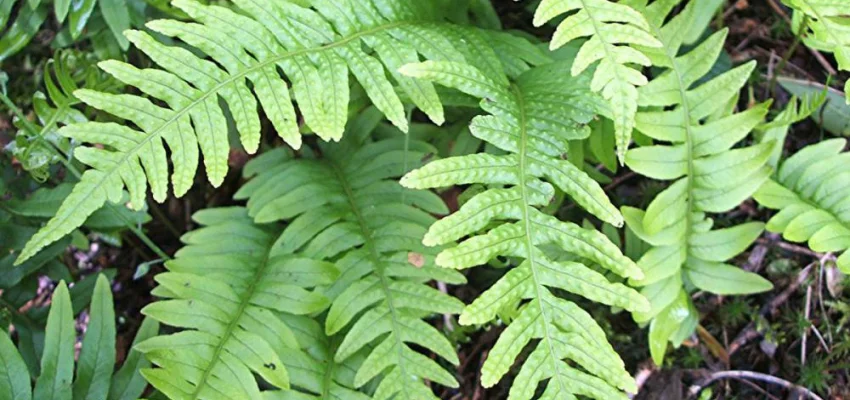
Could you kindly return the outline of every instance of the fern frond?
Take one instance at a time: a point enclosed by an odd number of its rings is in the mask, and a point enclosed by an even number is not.
[[[247,198],[249,213],[258,222],[291,220],[281,238],[281,249],[307,257],[334,261],[342,274],[325,292],[333,301],[325,321],[325,333],[344,337],[334,355],[335,362],[343,362],[367,348],[368,354],[354,376],[354,386],[358,388],[373,380],[377,380],[374,398],[436,399],[422,379],[457,388],[455,377],[432,359],[415,350],[413,344],[433,352],[452,364],[459,363],[453,346],[437,329],[421,320],[427,315],[459,313],[463,305],[460,301],[425,284],[434,279],[456,284],[466,282],[461,274],[433,267],[433,252],[420,243],[426,229],[435,219],[429,214],[445,214],[447,210],[441,199],[431,192],[404,189],[392,179],[417,166],[436,151],[426,143],[399,137],[361,144],[381,118],[373,109],[352,121],[342,143],[322,145],[322,159],[291,159],[281,150],[262,155],[248,171],[263,170],[237,193],[237,198]]]
[[[693,17],[693,2],[662,26],[668,13],[679,1],[656,1],[645,10],[653,32],[665,45],[652,58],[666,70],[640,89],[640,104],[647,108],[636,115],[636,129],[655,140],[668,143],[631,149],[626,156],[626,164],[636,172],[654,179],[672,181],[671,185],[656,197],[645,210],[628,207],[622,209],[629,228],[653,247],[636,262],[645,275],[642,279],[632,279],[631,283],[643,287],[642,292],[652,303],[651,311],[634,313],[635,321],[650,322],[650,347],[653,359],[660,366],[669,340],[677,345],[694,331],[698,317],[682,282],[689,282],[697,288],[719,294],[751,293],[770,289],[771,285],[767,280],[725,263],[748,247],[762,232],[764,224],[755,222],[719,229],[712,229],[713,221],[705,214],[729,211],[749,197],[768,179],[772,169],[767,165],[773,146],[772,142],[731,149],[762,122],[770,104],[762,104],[740,113],[732,113],[738,93],[755,67],[754,62],[739,66],[697,86],[697,82],[708,73],[721,51],[728,31],[722,30],[712,35],[687,53],[679,55],[682,39]]]
[[[850,17],[847,10],[847,2],[840,0],[782,0],[785,4],[794,9],[793,22],[796,30],[805,29],[799,34],[803,35],[803,40],[806,45],[812,48],[833,53],[840,69],[846,71],[850,71]],[[846,101],[850,105],[850,79],[845,84]]]
[[[209,181],[217,187],[226,175],[229,149],[227,117],[218,100],[226,104],[244,148],[251,153],[257,150],[260,139],[259,104],[281,138],[297,149],[302,140],[293,100],[297,103],[305,123],[324,140],[339,140],[347,123],[349,96],[349,74],[353,75],[375,105],[399,128],[406,131],[408,123],[402,103],[387,74],[391,75],[401,91],[436,123],[443,123],[443,109],[433,86],[397,74],[399,66],[425,58],[464,62],[467,54],[470,62],[501,74],[501,65],[485,36],[477,31],[439,23],[435,0],[411,2],[400,0],[315,0],[308,9],[287,1],[259,0],[234,0],[241,13],[220,6],[205,6],[193,0],[176,0],[172,2],[197,22],[153,21],[146,26],[154,32],[179,39],[212,59],[203,59],[181,46],[166,46],[144,31],[128,31],[125,36],[162,69],[140,69],[117,60],[101,62],[100,67],[117,78],[157,101],[130,94],[112,95],[84,89],[74,93],[82,102],[129,122],[125,124],[91,122],[64,127],[59,133],[80,142],[105,146],[79,148],[76,158],[90,167],[53,219],[32,239],[18,260],[22,261],[69,232],[106,201],[117,202],[124,187],[131,193],[130,206],[142,208],[149,185],[155,201],[165,200],[169,181],[167,146],[173,168],[171,180],[176,197],[184,195],[192,185],[201,151]]]
[[[846,139],[831,139],[804,148],[783,162],[774,178],[768,181],[753,195],[760,205],[780,211],[767,222],[767,230],[782,234],[785,239],[794,242],[807,242],[811,249],[818,252],[844,252],[837,260],[839,268],[846,273],[850,273],[850,253],[846,252],[850,245],[850,175],[843,167],[850,157],[850,153],[841,153],[846,145]]]
[[[569,14],[558,26],[550,44],[550,49],[557,49],[576,39],[590,37],[581,47],[571,68],[572,75],[576,76],[598,61],[590,86],[594,92],[600,92],[608,102],[615,127],[617,152],[621,162],[628,147],[635,124],[639,93],[637,87],[647,84],[647,78],[631,64],[650,66],[652,60],[635,46],[660,47],[661,43],[653,36],[643,15],[631,7],[608,0],[542,0],[535,13],[533,25],[538,26],[565,14]]]
[[[168,271],[155,277],[159,285],[152,294],[164,298],[145,307],[142,313],[165,324],[185,329],[176,333],[148,339],[135,347],[160,368],[143,370],[142,374],[154,387],[173,399],[225,398],[242,399],[259,399],[260,390],[252,373],[279,388],[289,388],[289,376],[280,357],[282,350],[299,348],[295,334],[275,313],[306,314],[320,312],[329,305],[327,297],[309,289],[315,286],[331,284],[338,274],[332,264],[294,256],[273,246],[281,230],[273,226],[255,226],[244,207],[202,210],[194,215],[194,220],[205,227],[186,234],[182,239],[187,245],[178,252],[175,259],[165,263]]]
[[[600,273],[580,263],[556,261],[540,246],[551,244],[625,277],[642,278],[641,270],[601,233],[559,220],[540,211],[554,196],[555,186],[571,196],[579,204],[604,221],[621,227],[623,220],[600,187],[586,174],[561,157],[569,141],[588,137],[589,129],[585,124],[591,120],[597,107],[594,94],[587,89],[589,78],[585,75],[567,79],[557,72],[568,64],[556,63],[532,69],[519,77],[514,84],[506,85],[492,80],[473,67],[456,63],[431,61],[405,66],[401,71],[408,75],[437,82],[483,99],[480,106],[490,115],[476,117],[469,126],[473,135],[505,151],[505,155],[476,154],[435,161],[406,175],[401,182],[408,188],[432,188],[475,183],[489,185],[488,189],[469,200],[456,213],[433,224],[423,240],[427,246],[443,245],[471,235],[457,246],[442,251],[436,258],[437,265],[449,268],[464,269],[484,264],[498,255],[525,259],[463,310],[460,324],[483,324],[495,319],[499,312],[524,300],[517,317],[502,334],[483,365],[482,385],[492,387],[507,373],[521,351],[532,340],[539,339],[539,343],[521,368],[510,391],[510,399],[531,399],[541,381],[550,379],[544,398],[568,399],[578,395],[602,399],[625,398],[619,389],[635,392],[635,384],[594,319],[575,304],[556,296],[552,289],[564,290],[601,303],[636,311],[646,310],[650,305],[637,292],[619,283],[612,283]],[[564,360],[574,361],[582,370]]]

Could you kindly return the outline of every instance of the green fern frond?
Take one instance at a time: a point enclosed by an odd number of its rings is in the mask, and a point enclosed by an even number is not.
[[[712,35],[687,53],[679,55],[682,40],[692,18],[693,3],[662,26],[668,13],[678,1],[656,1],[644,11],[654,33],[664,44],[663,51],[652,55],[657,64],[668,68],[640,90],[640,104],[647,108],[636,115],[636,129],[655,140],[670,143],[631,149],[626,156],[626,164],[636,172],[654,179],[673,181],[671,185],[656,197],[645,210],[628,207],[622,209],[629,228],[653,247],[636,262],[644,273],[643,279],[631,279],[631,284],[645,287],[641,291],[652,303],[651,311],[633,313],[635,321],[650,322],[650,348],[654,361],[660,366],[669,340],[677,345],[694,331],[698,316],[682,283],[687,282],[700,289],[719,294],[753,293],[770,289],[772,284],[759,276],[724,263],[747,248],[762,232],[764,224],[756,222],[712,230],[713,221],[705,214],[729,211],[753,194],[770,176],[771,170],[767,163],[773,147],[772,142],[731,149],[762,122],[770,104],[761,104],[741,113],[733,113],[738,91],[746,82],[755,66],[754,62],[737,67],[695,87],[698,81],[708,73],[721,51],[727,33],[725,29]]]
[[[590,37],[581,47],[571,68],[572,76],[577,75],[598,61],[590,86],[593,91],[598,92],[607,100],[615,127],[617,152],[621,162],[628,147],[635,124],[639,93],[637,87],[647,84],[647,78],[631,64],[650,66],[652,61],[637,46],[651,48],[660,47],[661,43],[653,36],[643,15],[631,7],[608,0],[543,0],[537,8],[534,18],[534,25],[539,26],[564,14],[569,14],[558,26],[550,44],[550,48],[557,49],[576,39]]]
[[[763,206],[780,211],[767,222],[767,230],[782,234],[785,239],[794,242],[807,242],[811,249],[818,252],[844,252],[837,260],[839,268],[846,273],[850,273],[850,252],[845,252],[850,246],[850,181],[850,174],[844,168],[850,158],[850,153],[840,153],[846,146],[846,139],[832,139],[806,147],[784,161],[773,179],[768,181],[754,194],[754,198]]]
[[[802,33],[804,43],[812,48],[833,53],[838,63],[839,70],[850,71],[850,17],[847,10],[847,3],[842,0],[782,0],[785,4],[794,9],[793,22],[796,30],[805,29]],[[846,101],[850,105],[850,79],[845,83]]]
[[[550,379],[544,398],[568,399],[578,395],[602,399],[625,398],[619,389],[635,392],[635,384],[600,328],[589,314],[574,304],[555,295],[551,289],[565,290],[602,303],[635,311],[645,311],[650,305],[637,292],[619,283],[611,283],[601,274],[580,263],[556,261],[544,252],[542,245],[553,244],[568,252],[592,261],[619,275],[639,279],[643,273],[601,233],[559,220],[540,211],[553,197],[556,186],[597,217],[620,227],[624,221],[600,187],[586,174],[561,157],[569,140],[585,138],[589,133],[588,124],[598,106],[586,75],[566,79],[557,72],[568,64],[556,63],[532,69],[519,77],[514,84],[506,85],[492,80],[473,67],[455,63],[430,61],[406,66],[401,71],[408,75],[434,81],[483,99],[480,106],[490,114],[473,119],[470,129],[474,136],[506,151],[505,155],[476,154],[435,161],[406,175],[401,182],[408,188],[432,188],[475,183],[492,186],[468,201],[456,213],[433,224],[423,240],[427,246],[443,245],[471,235],[457,246],[442,251],[436,259],[438,265],[449,268],[464,269],[484,264],[498,255],[525,259],[465,309],[460,318],[461,325],[483,324],[495,319],[500,311],[526,300],[517,317],[502,334],[483,365],[482,383],[486,388],[495,385],[509,370],[524,347],[533,339],[540,340],[515,379],[510,394],[510,399],[531,399],[541,381]],[[565,361],[574,361],[581,369]]]
[[[399,0],[314,0],[310,9],[285,1],[259,0],[234,0],[241,13],[220,6],[206,6],[191,0],[176,0],[172,2],[197,22],[158,20],[146,24],[152,31],[178,39],[211,58],[203,59],[181,46],[166,46],[144,31],[128,31],[125,36],[162,69],[140,69],[120,61],[102,61],[100,67],[120,80],[157,101],[130,94],[113,95],[85,89],[74,92],[84,103],[125,120],[126,124],[91,122],[64,127],[59,133],[80,142],[102,145],[77,149],[76,159],[90,167],[53,219],[30,242],[17,261],[24,261],[44,246],[64,236],[107,201],[117,202],[124,187],[130,192],[130,205],[138,210],[144,203],[149,185],[155,201],[164,201],[168,190],[169,163],[166,144],[173,169],[171,180],[175,196],[182,196],[192,186],[201,151],[209,181],[217,187],[226,175],[229,150],[227,117],[218,100],[226,104],[244,148],[251,153],[257,150],[260,139],[259,105],[281,138],[294,148],[301,147],[301,133],[293,101],[297,103],[304,122],[324,140],[340,140],[348,117],[349,73],[355,77],[373,103],[399,128],[406,131],[408,124],[402,102],[388,74],[407,97],[437,123],[443,123],[443,108],[432,85],[405,77],[395,72],[401,65],[425,58],[471,63],[501,75],[500,59],[488,45],[489,37],[475,30],[439,23],[437,0],[411,2]]]
[[[142,313],[165,324],[185,329],[176,333],[148,339],[135,347],[160,368],[142,370],[142,374],[157,389],[174,399],[225,398],[242,399],[260,399],[260,389],[252,373],[278,388],[288,388],[290,379],[281,357],[282,350],[299,348],[296,336],[276,313],[301,314],[319,313],[330,305],[326,297],[309,288],[332,283],[338,274],[333,264],[298,257],[272,246],[279,235],[279,227],[255,225],[244,208],[235,207],[200,211],[194,215],[194,220],[205,227],[186,234],[182,239],[187,245],[178,252],[175,259],[165,263],[168,271],[155,277],[159,285],[152,294],[164,298],[145,307]]]
[[[342,274],[325,292],[334,301],[326,317],[325,330],[328,335],[345,334],[333,358],[337,362],[343,362],[373,344],[354,377],[354,386],[359,388],[376,378],[378,382],[373,398],[437,399],[422,379],[457,388],[455,377],[433,360],[413,349],[411,344],[430,350],[452,364],[459,363],[453,347],[437,329],[422,321],[422,316],[459,313],[463,305],[460,301],[424,284],[434,279],[456,284],[466,282],[461,274],[433,267],[434,252],[420,244],[427,226],[434,222],[432,214],[445,214],[447,210],[441,199],[431,192],[404,189],[392,179],[421,164],[423,160],[437,151],[426,143],[398,137],[360,145],[381,118],[373,109],[352,121],[342,143],[321,145],[322,159],[290,159],[283,150],[267,153],[247,166],[245,171],[263,170],[237,193],[237,198],[247,198],[250,215],[259,223],[281,220],[291,221],[281,237],[280,248],[307,257],[334,261]]]

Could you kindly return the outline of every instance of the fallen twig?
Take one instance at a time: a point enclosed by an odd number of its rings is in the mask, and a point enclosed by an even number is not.
[[[731,370],[732,371],[725,371],[711,372],[703,379],[689,388],[688,397],[692,399],[697,398],[701,391],[716,381],[728,379],[743,380],[755,380],[781,386],[793,392],[800,393],[805,395],[812,399],[819,400],[824,400],[813,392],[806,388],[776,377],[771,375],[756,372]]]
[[[775,297],[760,310],[760,315],[764,317],[774,314],[781,305],[785,303],[792,294],[808,279],[814,264],[810,264],[798,273],[797,277],[785,290]],[[736,337],[728,347],[727,352],[730,356],[750,341],[763,335],[763,331],[756,327],[756,322],[750,322]]]

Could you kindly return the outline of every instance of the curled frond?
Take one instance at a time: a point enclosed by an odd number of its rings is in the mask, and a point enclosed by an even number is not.
[[[586,174],[561,157],[569,140],[586,138],[590,131],[586,125],[593,117],[599,101],[589,89],[586,74],[570,79],[556,72],[566,66],[558,63],[534,68],[520,76],[514,84],[501,84],[472,67],[453,62],[428,62],[404,66],[403,74],[437,82],[483,99],[480,106],[490,114],[474,118],[470,127],[472,134],[504,151],[505,155],[477,154],[433,161],[405,176],[401,183],[408,188],[433,188],[475,183],[487,185],[488,189],[470,199],[455,213],[433,224],[425,236],[424,243],[431,246],[448,244],[466,237],[458,246],[443,250],[436,258],[437,265],[455,269],[464,269],[484,264],[498,256],[515,257],[523,260],[464,310],[460,318],[461,325],[483,324],[495,319],[501,310],[519,307],[518,315],[502,334],[483,365],[482,383],[486,388],[495,385],[509,370],[522,350],[533,340],[539,341],[519,372],[510,391],[510,399],[531,399],[541,381],[550,380],[543,398],[568,399],[578,395],[601,399],[625,398],[621,390],[635,391],[635,383],[606,339],[603,331],[588,313],[576,305],[555,295],[554,289],[570,292],[601,303],[636,311],[646,311],[650,305],[637,292],[619,283],[612,283],[602,274],[582,263],[559,261],[544,250],[544,245],[552,245],[624,277],[642,278],[641,270],[601,233],[562,221],[539,210],[553,199],[555,187],[565,192],[592,214],[614,225],[622,225],[622,217],[599,186]]]

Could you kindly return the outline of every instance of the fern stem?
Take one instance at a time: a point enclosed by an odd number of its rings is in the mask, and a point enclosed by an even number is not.
[[[257,285],[262,279],[269,264],[272,249],[269,245],[263,256],[262,261],[249,285],[242,294],[238,308],[219,339],[219,343],[214,350],[209,363],[203,372],[201,377],[196,384],[193,392],[190,398],[194,400],[200,398],[201,392],[206,385],[215,367],[221,358],[221,354],[224,350],[225,346],[232,336],[238,326],[242,316],[246,309],[250,304],[255,292]]]
[[[549,322],[543,302],[544,296],[543,291],[548,291],[540,282],[535,265],[534,253],[536,249],[532,241],[531,226],[529,207],[532,202],[529,197],[527,191],[526,176],[527,138],[528,134],[526,126],[526,114],[523,95],[516,86],[512,84],[512,90],[517,103],[520,117],[518,124],[521,132],[519,144],[519,182],[522,201],[522,211],[524,236],[527,254],[527,258],[534,282],[535,295],[543,322],[544,341],[549,351],[551,360],[556,374],[552,378],[557,380],[561,393],[569,393],[564,386],[561,378],[560,363],[556,352],[552,344]]]
[[[0,100],[21,120],[24,125],[26,130],[31,134],[38,132],[38,128],[25,116],[19,108],[15,105],[13,101],[6,96],[7,95],[0,90]]]
[[[681,111],[684,115],[685,142],[685,146],[687,153],[687,163],[685,179],[687,179],[686,200],[685,229],[682,235],[682,239],[685,243],[685,247],[689,249],[688,239],[690,238],[693,224],[694,202],[693,190],[694,190],[693,135],[692,124],[690,114],[690,105],[687,98],[687,92],[688,88],[685,85],[681,71],[676,61],[677,54],[671,52],[671,46],[664,42],[664,37],[658,26],[650,23],[650,28],[653,34],[662,41],[665,55],[666,55],[670,64],[670,69],[675,75],[681,101]]]
[[[359,227],[364,238],[364,245],[368,250],[370,255],[373,259],[375,267],[374,273],[378,276],[383,291],[386,299],[387,306],[392,317],[392,321],[393,329],[392,334],[395,340],[398,354],[397,354],[399,362],[396,364],[400,370],[402,378],[408,376],[403,365],[404,356],[403,352],[404,344],[398,332],[398,311],[394,305],[392,293],[384,270],[384,264],[374,242],[372,231],[367,225],[365,219],[356,203],[354,193],[345,176],[343,170],[334,162],[330,162],[331,165],[345,193],[352,212],[355,216]]]
[[[790,58],[794,53],[799,45],[802,41],[802,35],[795,35],[794,40],[789,48],[787,49],[772,75],[768,89],[768,93],[772,94],[775,99],[775,90],[779,74],[786,66]],[[804,15],[800,30],[801,32],[807,28],[809,17]]]

